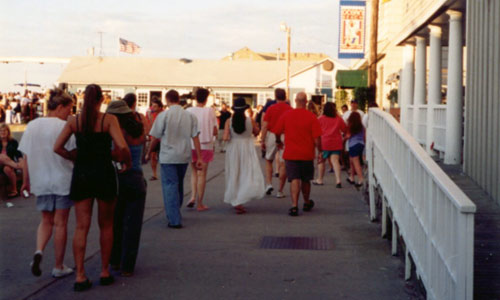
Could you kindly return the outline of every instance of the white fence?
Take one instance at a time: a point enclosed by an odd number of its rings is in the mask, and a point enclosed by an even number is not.
[[[414,131],[413,130],[414,126],[418,126],[417,136],[413,136],[420,144],[425,145],[426,143],[426,129],[428,125],[427,120],[427,105],[408,105],[408,124],[406,129],[409,133],[413,135]],[[433,110],[433,134],[434,150],[441,152],[445,152],[446,132],[446,105],[439,104],[441,105],[434,105]],[[418,109],[418,114],[416,120],[415,119],[414,109]]]
[[[431,158],[413,137],[409,135],[391,115],[378,109],[370,109],[367,136],[367,153],[370,187],[370,206],[371,218],[375,219],[375,203],[374,192],[376,186],[382,190],[382,231],[386,230],[387,207],[392,211],[393,231],[393,254],[396,250],[397,231],[406,244],[406,278],[410,276],[411,266],[410,255],[415,265],[417,274],[423,282],[429,299],[473,299],[473,254],[475,205],[451,180]]]

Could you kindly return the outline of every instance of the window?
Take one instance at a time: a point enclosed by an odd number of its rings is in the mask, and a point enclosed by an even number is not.
[[[231,100],[232,94],[229,92],[215,92],[214,95],[215,101],[215,105],[219,106],[220,105],[223,103],[225,103],[230,106],[232,105]]]
[[[259,93],[258,96],[257,105],[265,105],[267,101],[267,99],[274,99],[274,92],[261,92],[263,93]]]
[[[148,107],[148,103],[149,93],[148,91],[137,91],[137,106],[140,107]]]

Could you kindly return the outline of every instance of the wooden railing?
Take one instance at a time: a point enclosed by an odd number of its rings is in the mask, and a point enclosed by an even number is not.
[[[429,299],[472,299],[473,275],[474,214],[476,210],[474,203],[463,193],[441,169],[414,138],[389,114],[377,109],[370,109],[367,136],[367,155],[369,174],[370,212],[371,219],[375,219],[375,189],[380,190],[382,194],[382,231],[386,231],[386,218],[388,208],[392,214],[393,230],[393,254],[398,251],[396,242],[398,234],[403,238],[406,250],[406,278],[411,275],[411,261],[415,264],[417,274],[424,284]]]

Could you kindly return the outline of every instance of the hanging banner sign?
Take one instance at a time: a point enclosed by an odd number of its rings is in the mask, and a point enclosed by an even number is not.
[[[366,1],[350,1],[340,0],[339,45],[338,59],[364,58],[366,35],[365,37],[366,15]]]

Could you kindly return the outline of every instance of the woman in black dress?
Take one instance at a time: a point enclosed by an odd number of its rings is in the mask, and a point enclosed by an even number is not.
[[[102,90],[98,85],[92,84],[86,87],[83,106],[80,114],[69,118],[66,125],[58,138],[54,147],[54,151],[65,158],[75,160],[71,186],[70,197],[75,203],[76,227],[73,243],[73,251],[76,267],[76,281],[74,285],[74,291],[81,291],[89,289],[92,284],[85,275],[84,262],[87,237],[91,222],[93,201],[97,198],[98,208],[98,220],[100,231],[100,240],[102,267],[100,275],[100,285],[111,285],[114,280],[109,271],[109,263],[113,239],[113,216],[117,193],[117,187],[116,172],[111,160],[122,162],[122,171],[131,166],[131,155],[120,128],[117,118],[112,115],[100,113],[99,110],[103,100]],[[72,134],[75,134],[77,147],[76,153],[67,151],[64,146]],[[113,141],[115,150],[112,155],[112,143]]]

